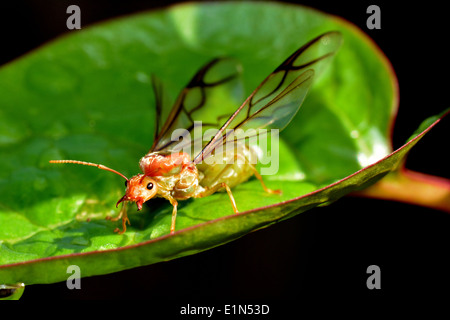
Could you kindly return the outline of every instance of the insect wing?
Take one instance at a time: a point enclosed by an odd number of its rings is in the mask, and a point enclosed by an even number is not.
[[[208,156],[216,149],[228,141],[233,141],[250,138],[258,134],[258,130],[249,131],[248,129],[282,129],[287,126],[299,109],[310,86],[314,75],[320,74],[341,45],[342,39],[340,32],[328,32],[314,39],[296,51],[289,57],[266,78],[231,116],[212,139],[196,157],[193,163],[199,163]]]
[[[155,120],[156,118],[155,125],[155,133],[153,145],[151,149],[154,148],[158,140],[158,135],[161,131],[161,127],[163,123],[164,116],[164,112],[167,108],[163,106],[167,103],[167,98],[165,94],[161,80],[154,75],[152,75],[152,86],[155,97],[155,107],[156,111]]]
[[[201,151],[205,143],[202,141],[203,133],[211,128],[215,133],[227,118],[235,111],[236,105],[242,101],[243,93],[242,85],[239,77],[241,68],[239,64],[233,59],[227,58],[221,58],[213,60],[201,68],[179,95],[164,124],[160,126],[157,119],[157,125],[158,133],[155,137],[151,152],[158,151],[176,151],[190,149],[190,154],[196,154]],[[155,77],[153,87],[155,94],[158,114],[161,116],[164,108],[161,103],[163,95],[160,83]],[[196,133],[197,128],[202,131]]]

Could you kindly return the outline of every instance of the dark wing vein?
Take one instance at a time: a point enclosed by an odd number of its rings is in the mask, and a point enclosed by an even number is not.
[[[311,84],[314,74],[320,73],[341,45],[342,39],[340,32],[328,32],[312,40],[293,53],[262,82],[245,101],[228,119],[210,141],[194,159],[194,163],[199,163],[213,153],[215,149],[230,140],[234,141],[247,138],[254,134],[255,130],[249,135],[241,130],[238,135],[235,129],[283,129],[294,117],[301,105]]]
[[[239,76],[240,70],[240,66],[235,60],[226,58],[219,58],[211,61],[201,68],[182,91],[178,97],[163,126],[157,125],[158,133],[155,137],[153,145],[150,152],[159,151],[169,151],[179,144],[179,137],[188,137],[192,132],[196,126],[196,121],[202,121],[202,128],[220,128],[220,119],[228,117],[236,103],[242,98],[239,93],[244,91],[240,88]],[[157,111],[161,115],[161,110],[159,102],[161,94],[159,84],[154,84],[153,87],[155,93],[157,104]],[[176,137],[172,137],[172,133],[177,129],[185,129],[181,135]],[[217,106],[218,101],[221,105]]]

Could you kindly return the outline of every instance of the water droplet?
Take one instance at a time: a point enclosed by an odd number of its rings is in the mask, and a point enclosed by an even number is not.
[[[33,182],[33,186],[36,191],[42,191],[47,188],[48,184],[47,179],[46,179],[43,177],[36,177]]]
[[[360,135],[358,130],[353,130],[350,132],[350,136],[354,139],[360,138],[359,137]]]
[[[80,236],[81,237],[75,237],[69,242],[74,245],[84,246],[88,246],[90,245],[90,241],[89,240],[85,238]]]
[[[100,36],[95,35],[91,34],[89,38],[84,40],[82,47],[83,52],[87,55],[88,60],[84,57],[81,58],[86,59],[86,64],[92,64],[97,67],[101,69],[107,69],[111,64],[111,50],[112,50],[110,41],[103,38],[104,35]],[[82,53],[79,54],[82,55]]]
[[[45,134],[49,136],[54,139],[59,139],[65,136],[69,131],[65,125],[60,121],[55,121],[45,130]]]
[[[107,250],[114,249],[118,247],[116,244],[108,243],[103,245],[102,245],[97,249],[101,251],[102,250]]]
[[[0,146],[6,146],[15,144],[19,142],[27,136],[29,131],[25,127],[18,123],[10,122],[6,122],[5,125],[0,125]]]
[[[137,72],[136,75],[136,79],[140,82],[145,83],[147,83],[145,84],[150,83],[150,79],[148,75],[143,72]]]
[[[45,96],[52,95],[52,96],[56,95],[65,94],[73,91],[78,85],[79,81],[76,72],[68,67],[63,65],[62,61],[47,59],[42,59],[31,65],[26,72],[26,83],[28,88],[34,92]]]

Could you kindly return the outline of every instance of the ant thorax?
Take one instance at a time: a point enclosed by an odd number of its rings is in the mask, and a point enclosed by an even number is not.
[[[170,153],[152,152],[144,156],[140,161],[140,167],[142,171],[145,175],[153,177],[158,176],[168,176],[180,173],[183,168],[191,163],[190,156],[186,153],[181,152],[179,153]]]
[[[144,174],[144,175],[152,177],[158,184],[158,192],[157,196],[166,198],[171,197],[180,200],[186,199],[192,197],[196,192],[203,191],[202,187],[199,188],[199,174],[196,166],[192,163],[188,154],[186,153],[163,153],[153,152],[155,153],[150,153],[140,159],[140,167]]]

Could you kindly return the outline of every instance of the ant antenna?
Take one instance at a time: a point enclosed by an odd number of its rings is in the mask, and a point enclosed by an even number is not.
[[[63,164],[70,163],[84,165],[96,167],[100,169],[112,172],[117,174],[121,176],[126,180],[128,181],[128,178],[124,175],[121,173],[117,171],[107,167],[101,164],[98,164],[87,162],[75,160],[51,160],[48,162],[55,164],[59,164],[57,163]]]

